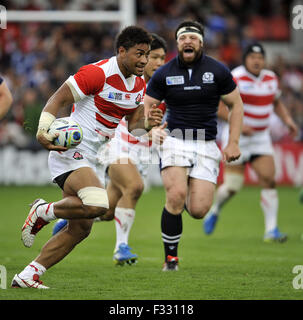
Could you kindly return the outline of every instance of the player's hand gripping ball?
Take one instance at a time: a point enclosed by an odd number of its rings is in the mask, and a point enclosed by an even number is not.
[[[52,135],[59,134],[53,141],[54,145],[59,146],[65,147],[69,149],[77,146],[80,144],[83,138],[83,134],[82,129],[79,124],[78,124],[74,121],[68,117],[63,117],[65,118],[59,118],[54,121],[51,125],[48,131],[48,133]]]

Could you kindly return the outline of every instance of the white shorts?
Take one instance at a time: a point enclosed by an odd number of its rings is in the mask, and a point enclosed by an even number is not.
[[[219,171],[219,165],[222,155],[215,141],[213,140],[209,141],[193,140],[183,140],[168,136],[164,141],[161,149],[160,147],[161,170],[170,166],[188,167],[188,174],[190,177],[202,180],[206,180],[216,184]]]
[[[274,155],[274,150],[273,148],[269,130],[267,129],[263,131],[257,132],[250,136],[240,135],[239,144],[241,154],[240,158],[235,161],[230,162],[229,165],[235,165],[244,164],[250,161],[253,156],[262,155]],[[225,125],[222,131],[222,147],[223,149],[227,146],[229,134],[229,126]]]
[[[103,174],[106,178],[106,185],[109,178],[107,172],[109,166],[114,163],[121,158],[120,164],[128,164],[130,160],[136,166],[138,171],[144,180],[146,178],[148,170],[149,158],[149,147],[141,146],[142,145],[128,143],[117,138],[113,138],[99,154],[98,153],[100,163],[102,164]]]
[[[93,132],[89,130],[82,128],[83,132],[83,139],[81,143],[76,147],[63,152],[52,151],[49,153],[48,164],[53,182],[55,178],[67,172],[78,169],[82,167],[89,167],[93,169],[104,186],[105,181],[103,165],[99,162],[98,154],[105,148],[109,141],[107,137],[102,136],[96,132]]]

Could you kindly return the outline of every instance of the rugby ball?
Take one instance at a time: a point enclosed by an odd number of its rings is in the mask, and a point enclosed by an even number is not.
[[[65,117],[63,118],[59,118],[54,121],[51,125],[48,131],[49,134],[54,134],[59,133],[59,136],[54,139],[53,143],[58,146],[62,146],[68,148],[72,148],[78,146],[81,142],[83,138],[83,133],[82,129],[79,124],[74,121],[69,117]]]

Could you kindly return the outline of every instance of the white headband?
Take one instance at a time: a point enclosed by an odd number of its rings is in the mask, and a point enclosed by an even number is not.
[[[177,42],[179,38],[182,34],[193,34],[197,36],[202,43],[203,41],[203,37],[200,30],[198,28],[191,26],[187,26],[179,29],[177,33]]]

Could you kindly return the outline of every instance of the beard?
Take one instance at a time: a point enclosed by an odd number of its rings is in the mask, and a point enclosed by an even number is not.
[[[178,54],[180,59],[183,63],[184,64],[188,66],[192,65],[201,57],[202,53],[202,48],[201,48],[198,50],[191,48],[187,48],[189,49],[184,49],[178,50]]]

